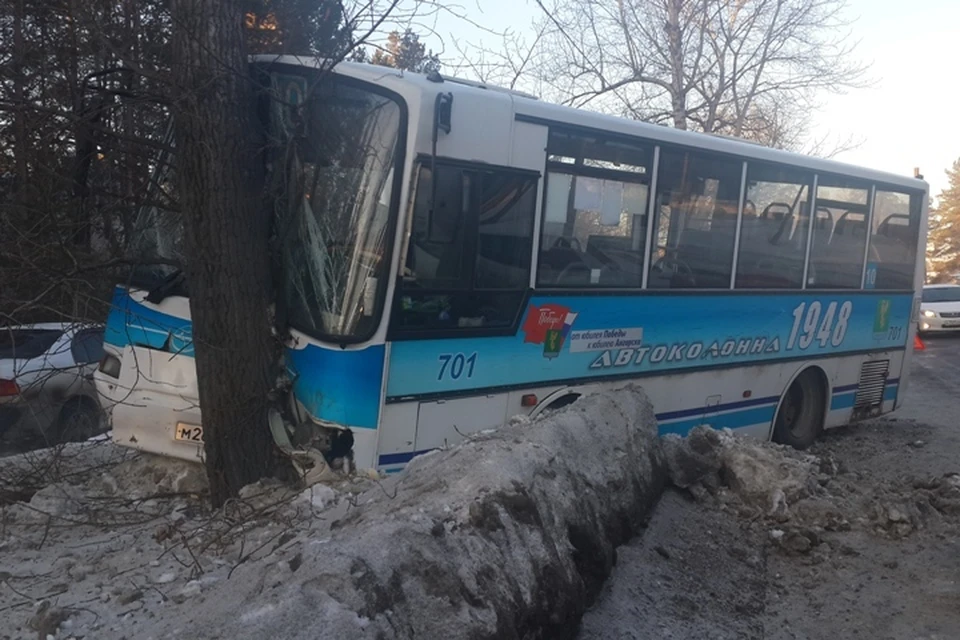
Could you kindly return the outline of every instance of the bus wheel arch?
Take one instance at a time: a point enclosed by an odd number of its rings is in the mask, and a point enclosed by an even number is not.
[[[574,389],[568,387],[554,392],[544,398],[530,414],[530,417],[536,417],[543,414],[561,409],[571,404],[584,395],[584,389]]]
[[[827,375],[821,367],[814,365],[801,368],[786,387],[778,403],[771,427],[771,440],[776,443],[791,446],[799,450],[805,449],[814,443],[823,431],[828,407],[829,384]]]

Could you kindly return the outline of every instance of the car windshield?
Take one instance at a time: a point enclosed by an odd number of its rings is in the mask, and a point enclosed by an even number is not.
[[[285,310],[291,325],[320,337],[358,341],[369,337],[379,323],[389,265],[390,229],[395,207],[395,177],[405,114],[398,102],[370,86],[327,76],[316,83],[307,100],[292,114],[282,111],[278,118],[285,144],[282,175],[278,176],[286,205],[280,210]],[[301,96],[307,93],[307,76],[276,76],[280,96]]]
[[[951,302],[960,302],[960,286],[953,286],[949,287],[925,288],[922,293],[922,301],[928,303]]]
[[[62,335],[62,331],[42,329],[0,329],[0,359],[31,359],[43,355],[56,341]]]

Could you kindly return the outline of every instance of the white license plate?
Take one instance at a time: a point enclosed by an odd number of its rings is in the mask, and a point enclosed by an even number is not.
[[[943,327],[946,328],[956,328],[960,327],[960,321],[949,321],[943,323]]]
[[[186,423],[177,423],[174,434],[174,440],[186,442],[191,442],[199,444],[203,444],[203,430],[202,426],[188,424]]]

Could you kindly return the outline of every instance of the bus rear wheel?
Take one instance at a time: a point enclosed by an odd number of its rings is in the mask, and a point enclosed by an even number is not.
[[[822,431],[825,411],[825,398],[824,389],[819,372],[809,368],[794,380],[782,398],[774,426],[773,437],[774,442],[790,446],[802,450],[812,445]]]

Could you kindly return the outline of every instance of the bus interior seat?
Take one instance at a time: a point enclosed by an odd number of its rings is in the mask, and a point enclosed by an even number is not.
[[[914,242],[914,235],[909,215],[903,214],[890,214],[878,227],[877,235],[895,240],[909,246]],[[895,220],[899,221],[902,220],[906,223],[891,222]]]
[[[856,238],[862,238],[866,236],[867,224],[865,214],[858,212],[853,212],[848,210],[844,212],[836,222],[834,236],[846,236]]]
[[[560,276],[570,265],[583,262],[581,252],[574,248],[573,243],[561,236],[556,238],[550,248],[540,253],[539,264],[539,279],[546,284],[560,284],[559,280]]]
[[[677,251],[677,260],[691,268],[696,286],[709,288],[729,285],[729,276],[733,255],[733,232],[735,228],[720,224],[711,231],[695,229],[686,229]]]
[[[782,202],[772,202],[764,208],[759,218],[765,219],[772,218],[773,220],[782,221],[784,217],[788,217],[792,216],[792,208],[789,204]],[[777,211],[773,211],[775,207]]]
[[[831,232],[835,226],[833,214],[831,210],[824,207],[816,207],[816,216],[814,222],[815,231],[820,231]]]
[[[628,287],[639,287],[642,279],[642,248],[634,250],[632,237],[616,235],[593,234],[588,236],[584,253],[591,259],[590,264],[599,270],[598,283],[605,286]],[[575,276],[578,285],[585,272],[588,281],[584,284],[591,284],[590,280],[594,277],[589,266],[585,264],[583,271],[577,270]]]

